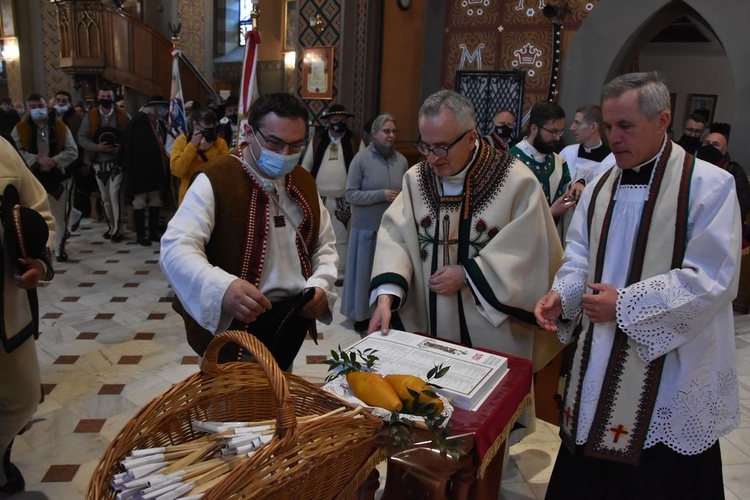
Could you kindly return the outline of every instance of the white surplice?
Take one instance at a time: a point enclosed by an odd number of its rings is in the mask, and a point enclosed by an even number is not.
[[[590,359],[584,378],[576,440],[579,445],[586,443],[592,425],[613,343],[616,324],[637,343],[637,354],[645,363],[666,355],[661,381],[644,448],[663,443],[680,454],[693,455],[705,451],[720,437],[738,425],[740,421],[732,301],[737,291],[740,248],[739,214],[732,176],[714,166],[698,160],[693,174],[689,202],[687,248],[681,268],[647,278],[625,287],[635,240],[649,186],[620,185],[610,227],[601,282],[610,284],[618,288],[617,321],[595,324]],[[594,280],[588,277],[589,246],[586,217],[594,186],[590,184],[584,191],[568,231],[564,262],[557,274],[552,289],[561,294],[564,318],[573,319],[582,311],[582,294],[592,292],[585,286]],[[560,341],[570,341],[574,323],[558,322]],[[598,196],[610,196],[602,191]]]

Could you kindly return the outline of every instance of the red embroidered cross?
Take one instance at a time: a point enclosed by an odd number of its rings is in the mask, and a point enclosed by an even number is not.
[[[572,412],[570,407],[567,407],[564,412],[566,422],[570,421]]]
[[[629,434],[622,425],[623,424],[619,424],[618,427],[614,428],[615,427],[608,429],[614,433],[614,443],[617,443],[621,434]]]

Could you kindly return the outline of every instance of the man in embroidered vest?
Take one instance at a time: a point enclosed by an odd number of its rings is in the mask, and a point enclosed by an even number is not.
[[[529,117],[529,134],[509,150],[510,154],[520,159],[534,173],[541,185],[553,216],[557,220],[575,205],[575,195],[567,192],[570,186],[571,177],[564,159],[555,152],[564,131],[565,112],[557,103],[542,101],[536,103],[531,109]]]
[[[391,327],[412,332],[420,332],[472,346],[487,348],[534,360],[535,370],[543,367],[561,348],[548,333],[537,329],[533,316],[534,290],[546,290],[560,262],[562,251],[546,201],[537,180],[523,164],[509,154],[499,151],[477,133],[475,109],[469,99],[452,91],[441,90],[426,99],[420,110],[418,121],[420,137],[416,145],[426,159],[409,169],[404,177],[401,193],[384,213],[378,234],[371,283],[371,303],[376,305],[368,330],[388,332]],[[535,426],[532,409],[520,419],[528,432]],[[525,430],[511,438],[521,438]]]
[[[327,127],[315,133],[311,146],[307,149],[301,165],[309,171],[315,179],[318,190],[326,208],[331,215],[336,239],[336,247],[339,257],[339,265],[336,286],[343,286],[344,267],[346,263],[351,213],[349,203],[345,200],[346,182],[349,166],[355,154],[366,148],[360,136],[348,128],[348,118],[355,116],[347,111],[343,105],[334,104],[320,117],[326,121]]]
[[[508,151],[515,127],[515,117],[511,111],[507,109],[501,109],[496,114],[493,120],[493,130],[487,137],[495,148],[501,151]]]
[[[563,266],[557,273],[551,290],[537,301],[535,312],[539,325],[557,334],[561,342],[575,344],[565,388],[561,426],[562,445],[547,490],[547,499],[652,498],[724,498],[719,438],[740,422],[732,301],[737,292],[740,254],[740,216],[732,177],[726,172],[691,156],[666,136],[671,114],[669,90],[656,73],[633,73],[614,78],[602,91],[603,118],[617,166],[585,189],[571,223]]]
[[[66,192],[65,211],[65,226],[57,226],[56,231],[64,233],[62,245],[56,257],[58,261],[67,261],[68,257],[64,247],[70,233],[78,229],[83,213],[74,206],[76,187],[75,180],[79,175],[83,165],[84,155],[83,149],[77,144],[78,157],[65,169],[63,184]],[[70,130],[75,141],[77,137],[83,116],[77,112],[72,105],[72,97],[70,93],[64,90],[58,90],[55,94],[55,102],[54,107],[56,115],[61,119]]]
[[[164,146],[167,130],[164,120],[167,116],[169,103],[161,96],[153,96],[140,111],[132,118],[124,135],[120,158],[124,176],[125,194],[133,197],[133,215],[138,245],[150,246],[152,241],[160,241],[158,228],[162,199],[168,188],[171,178],[168,159]],[[148,208],[148,235],[146,231],[146,208]]]
[[[210,161],[192,183],[161,240],[161,268],[171,283],[178,300],[173,305],[185,320],[188,342],[201,356],[214,334],[227,330],[247,330],[257,336],[271,351],[282,369],[289,369],[308,331],[315,337],[315,319],[330,323],[336,295],[332,292],[337,266],[334,235],[329,214],[322,204],[311,175],[298,165],[300,154],[306,144],[307,110],[299,99],[286,93],[263,95],[251,105],[244,131],[248,142],[242,144],[236,155],[226,155]],[[235,360],[243,353],[234,343],[220,351],[219,361]]]
[[[128,116],[124,109],[114,107],[114,90],[104,87],[97,92],[98,106],[90,111],[83,119],[78,136],[79,144],[94,155],[92,162],[108,222],[108,230],[104,233],[103,237],[116,243],[123,240],[121,221],[122,202],[121,198],[122,172],[118,157],[121,139],[129,120]]]
[[[68,260],[63,245],[65,235],[67,190],[71,185],[64,180],[66,168],[78,158],[78,149],[72,134],[66,125],[54,113],[49,113],[45,99],[39,94],[31,94],[27,99],[28,112],[16,126],[12,132],[12,136],[25,162],[45,188],[48,194],[50,210],[54,219],[56,228],[63,228],[55,232],[54,243],[54,250],[58,261],[62,262]]]

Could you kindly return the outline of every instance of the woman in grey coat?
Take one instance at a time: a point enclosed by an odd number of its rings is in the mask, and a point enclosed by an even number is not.
[[[408,167],[407,159],[395,150],[396,127],[394,119],[390,114],[384,114],[377,117],[373,122],[371,133],[372,141],[368,147],[355,155],[349,167],[345,198],[351,205],[350,235],[341,309],[342,314],[348,318],[354,320],[354,329],[359,332],[366,332],[371,314],[369,303],[369,287],[377,235],[382,216],[392,201],[398,196],[402,182],[402,178]]]

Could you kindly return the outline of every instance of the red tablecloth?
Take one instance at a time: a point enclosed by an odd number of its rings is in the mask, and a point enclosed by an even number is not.
[[[478,477],[482,479],[487,466],[501,448],[522,411],[531,406],[532,400],[532,364],[530,360],[516,357],[484,349],[477,349],[503,356],[508,358],[509,371],[477,411],[471,411],[455,408],[450,422],[453,434],[465,434],[470,433],[474,435],[475,450],[479,464]]]

